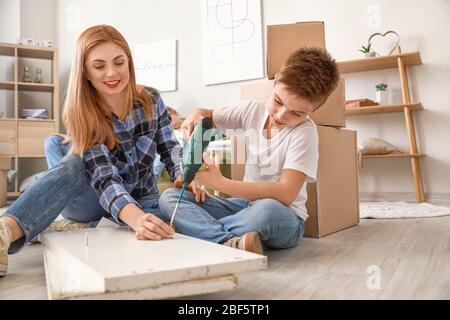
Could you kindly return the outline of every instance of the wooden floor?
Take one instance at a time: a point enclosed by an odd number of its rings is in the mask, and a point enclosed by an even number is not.
[[[268,251],[269,270],[240,275],[238,290],[187,298],[192,299],[450,299],[450,216],[437,218],[393,220],[362,220],[359,225],[320,239],[304,238],[299,246],[291,249],[275,251]],[[10,267],[7,277],[0,279],[0,299],[47,299],[41,244],[27,246],[19,253],[10,257]],[[374,275],[370,266],[379,266],[381,279],[379,289],[368,289],[374,285]]]

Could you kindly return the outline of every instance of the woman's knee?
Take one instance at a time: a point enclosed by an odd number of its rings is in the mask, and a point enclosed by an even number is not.
[[[46,153],[50,152],[56,148],[60,148],[60,146],[63,140],[64,139],[58,136],[51,136],[45,139],[45,149]]]
[[[71,181],[70,183],[73,183],[81,186],[88,185],[88,179],[84,162],[84,160],[79,156],[70,155],[63,158],[59,165],[49,171],[57,169],[62,170],[65,178]]]

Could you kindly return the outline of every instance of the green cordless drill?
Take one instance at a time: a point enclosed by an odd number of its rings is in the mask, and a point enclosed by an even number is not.
[[[209,142],[215,140],[212,129],[212,120],[209,118],[203,118],[200,122],[196,124],[190,139],[183,149],[182,166],[182,182],[183,184],[171,219],[170,226],[173,226],[173,222],[180,202],[187,185],[189,185],[194,179],[196,174],[203,164],[203,152],[207,149]]]

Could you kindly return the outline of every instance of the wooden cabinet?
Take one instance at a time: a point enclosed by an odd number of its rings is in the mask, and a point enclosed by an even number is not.
[[[19,195],[19,178],[23,170],[26,176],[34,166],[29,166],[30,161],[35,161],[30,158],[44,158],[44,141],[51,134],[59,131],[59,112],[58,59],[57,48],[34,47],[14,44],[0,43],[0,57],[3,63],[7,62],[6,66],[0,65],[4,71],[0,73],[0,93],[5,93],[10,98],[0,100],[0,110],[3,116],[0,120],[0,158],[12,158],[13,167],[17,172],[15,184],[12,192],[8,192],[8,197],[15,197]],[[49,70],[45,73],[42,83],[28,82],[23,82],[23,66],[30,63],[34,68],[30,71],[31,80],[35,79],[34,69],[39,67],[43,64],[47,66]],[[25,119],[21,117],[24,108],[46,108],[49,119]],[[49,95],[46,104],[36,106],[29,102],[39,95]],[[31,159],[19,161],[24,158]]]
[[[0,120],[0,155],[9,155],[11,156],[15,154],[16,135],[15,134],[16,130],[15,129],[15,123],[14,121],[4,120]]]
[[[46,138],[50,135],[55,132],[54,125],[53,121],[40,121],[34,120],[28,121],[24,120],[20,120],[18,123],[18,155],[22,157],[45,157],[44,148],[44,143]]]

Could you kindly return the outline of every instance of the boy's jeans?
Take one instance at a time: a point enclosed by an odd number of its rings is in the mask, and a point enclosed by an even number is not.
[[[12,243],[9,249],[9,255],[18,252],[22,246],[47,228],[60,214],[65,218],[80,222],[89,223],[94,227],[102,217],[112,218],[100,205],[98,197],[90,185],[90,181],[87,175],[83,159],[77,156],[64,156],[68,146],[60,143],[62,139],[58,137],[51,137],[46,140],[46,152],[49,168],[43,176],[29,187],[7,210],[4,215],[14,218],[23,229],[25,236]],[[137,200],[143,211],[153,213],[162,219],[158,203],[159,198],[157,194],[143,197]]]
[[[304,229],[304,220],[297,216],[293,210],[272,199],[264,199],[253,201],[236,198],[226,199],[218,197],[209,197],[205,202],[197,203],[192,192],[185,191],[174,220],[175,226],[180,233],[205,240],[220,243],[234,236],[240,236],[251,231],[257,231],[264,245],[269,248],[276,249],[288,248],[296,245],[303,235]],[[159,205],[162,213],[167,219],[171,218],[180,190],[171,187],[161,194]]]

